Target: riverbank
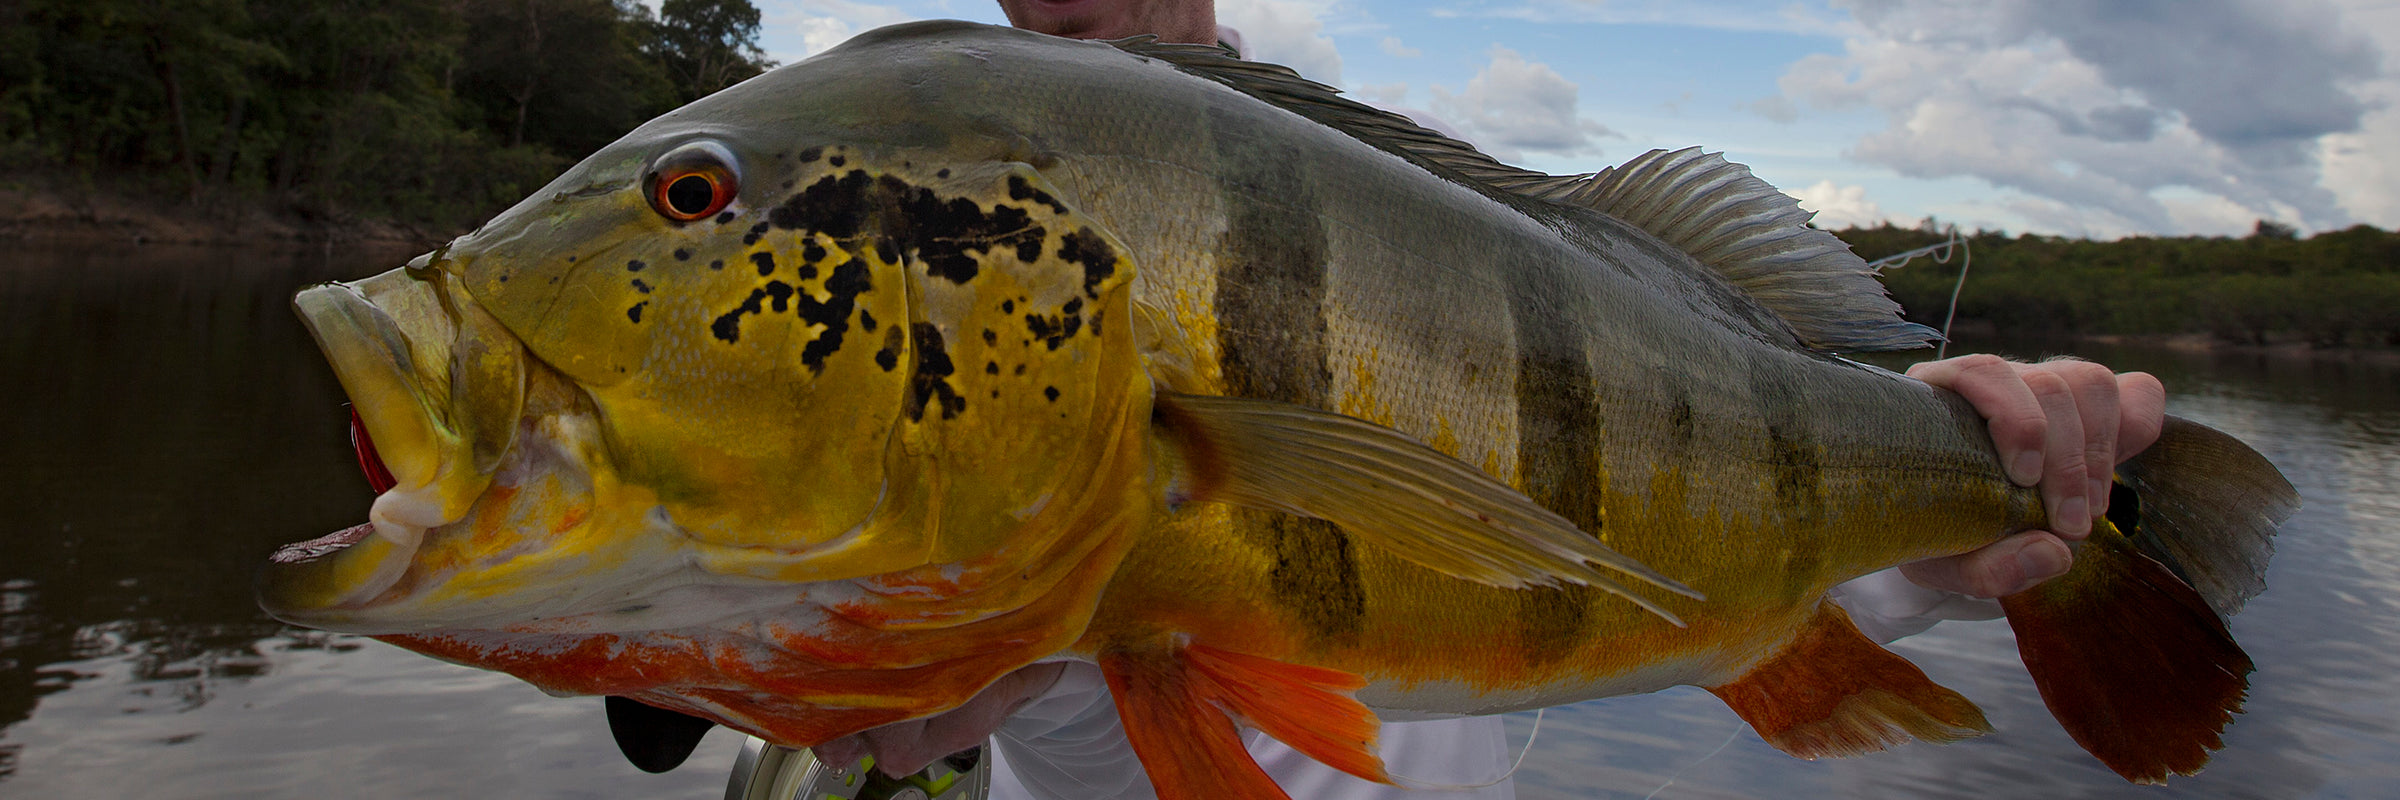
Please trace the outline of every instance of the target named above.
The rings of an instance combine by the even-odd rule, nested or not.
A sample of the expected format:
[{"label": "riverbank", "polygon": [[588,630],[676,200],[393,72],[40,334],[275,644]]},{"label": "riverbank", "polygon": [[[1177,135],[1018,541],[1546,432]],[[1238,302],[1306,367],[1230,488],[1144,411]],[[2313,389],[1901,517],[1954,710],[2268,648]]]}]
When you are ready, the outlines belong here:
[{"label": "riverbank", "polygon": [[355,244],[431,248],[457,234],[399,221],[312,212],[287,203],[277,204],[250,198],[224,198],[193,204],[181,198],[102,188],[60,190],[32,187],[0,187],[0,243],[51,244],[166,244],[219,246],[273,244]]},{"label": "riverbank", "polygon": [[[2080,352],[2078,345],[2137,348],[2192,355],[2223,356],[2244,356],[2281,362],[2319,362],[2368,364],[2400,369],[2400,348],[2380,347],[2318,347],[2297,336],[2271,336],[2267,345],[2240,344],[2209,333],[2145,334],[2064,334],[2053,336],[2030,335],[2020,330],[2005,335],[2000,327],[1987,320],[1961,318],[1954,323],[1953,334],[1959,342],[1950,348],[1953,353],[1977,352],[1976,346],[2002,340],[2022,346],[2033,344],[2045,352]],[[2028,359],[2041,357],[2032,352],[2017,352],[2011,356]]]},{"label": "riverbank", "polygon": [[2232,343],[2210,334],[2190,333],[2169,335],[2129,335],[2097,334],[2080,336],[2081,340],[2110,345],[2128,345],[2191,353],[2246,355],[2285,361],[2310,360],[2371,364],[2400,368],[2400,348],[2349,347],[2317,347],[2305,341],[2272,341],[2265,345]]}]

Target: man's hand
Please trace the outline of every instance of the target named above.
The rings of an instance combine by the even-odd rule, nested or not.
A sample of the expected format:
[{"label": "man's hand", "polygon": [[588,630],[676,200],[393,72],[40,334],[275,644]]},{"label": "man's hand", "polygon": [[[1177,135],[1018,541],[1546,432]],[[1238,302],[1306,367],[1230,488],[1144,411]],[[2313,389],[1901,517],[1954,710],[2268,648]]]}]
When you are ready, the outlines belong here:
[{"label": "man's hand", "polygon": [[949,711],[926,718],[895,723],[827,742],[812,749],[818,758],[829,765],[847,766],[872,753],[878,771],[895,778],[913,774],[940,758],[983,744],[1022,705],[1049,690],[1067,666],[1064,662],[1031,665],[1002,676],[969,701]]},{"label": "man's hand", "polygon": [[2011,362],[1992,355],[1979,354],[1917,364],[1908,370],[1909,376],[1964,395],[1984,417],[2010,479],[2019,485],[2040,487],[2052,530],[2021,532],[1972,552],[1905,565],[1901,570],[1911,581],[1929,588],[1986,598],[2014,594],[2067,571],[2073,562],[2069,543],[2089,536],[2091,518],[2106,511],[2113,467],[2148,447],[2159,437],[2164,415],[2164,388],[2152,375],[2136,372],[2119,375],[2096,363],[2058,359],[2038,364]]}]

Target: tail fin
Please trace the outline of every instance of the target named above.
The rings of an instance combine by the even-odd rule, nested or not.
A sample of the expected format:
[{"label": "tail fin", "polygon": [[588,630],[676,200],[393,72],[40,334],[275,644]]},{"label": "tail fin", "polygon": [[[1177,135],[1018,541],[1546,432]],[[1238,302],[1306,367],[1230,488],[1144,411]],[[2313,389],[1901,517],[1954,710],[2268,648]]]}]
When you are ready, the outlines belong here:
[{"label": "tail fin", "polygon": [[2204,426],[2170,417],[2158,443],[2119,470],[2120,485],[2106,520],[2097,521],[2070,574],[2001,600],[2026,664],[2053,715],[2085,749],[2131,782],[2162,783],[2171,775],[2196,773],[2223,744],[2219,733],[2242,706],[2253,662],[2231,638],[2222,618],[2260,590],[2275,528],[2298,508],[2296,492],[2271,464],[2237,440]]}]

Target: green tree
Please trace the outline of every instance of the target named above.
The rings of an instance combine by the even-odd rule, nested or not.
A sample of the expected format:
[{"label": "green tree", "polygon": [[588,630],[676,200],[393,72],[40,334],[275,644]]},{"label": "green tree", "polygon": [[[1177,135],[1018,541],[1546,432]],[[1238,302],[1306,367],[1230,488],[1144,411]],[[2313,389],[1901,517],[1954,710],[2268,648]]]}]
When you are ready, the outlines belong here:
[{"label": "green tree", "polygon": [[672,89],[658,65],[642,54],[647,32],[638,6],[601,0],[497,0],[467,4],[463,18],[471,34],[461,47],[461,65],[455,81],[457,96],[471,107],[476,121],[512,146],[541,145],[570,158],[580,158],[675,104]]},{"label": "green tree", "polygon": [[761,13],[747,0],[665,0],[653,25],[654,33],[649,49],[674,82],[679,103],[695,100],[754,76],[774,66],[756,45]]}]

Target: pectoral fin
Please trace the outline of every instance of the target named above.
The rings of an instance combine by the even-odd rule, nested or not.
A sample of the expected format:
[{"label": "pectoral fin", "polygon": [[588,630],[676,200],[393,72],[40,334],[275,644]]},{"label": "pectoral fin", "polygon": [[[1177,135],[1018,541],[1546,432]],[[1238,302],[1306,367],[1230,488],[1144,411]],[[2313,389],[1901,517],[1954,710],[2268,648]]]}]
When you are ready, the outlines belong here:
[{"label": "pectoral fin", "polygon": [[1163,800],[1237,798],[1290,799],[1249,755],[1234,723],[1245,723],[1331,767],[1372,782],[1392,783],[1374,749],[1380,724],[1374,714],[1350,695],[1365,681],[1342,671],[1289,664],[1197,644],[1152,650],[1122,651],[1102,656],[1100,662],[1130,742]]},{"label": "pectoral fin", "polygon": [[1733,682],[1709,688],[1771,744],[1793,756],[1810,759],[1871,753],[1913,739],[1944,743],[1988,733],[1991,729],[1980,710],[1968,699],[1930,681],[1916,666],[1866,639],[1837,606],[1823,603],[1799,636],[1786,647]]},{"label": "pectoral fin", "polygon": [[1341,415],[1273,401],[1161,393],[1155,401],[1154,419],[1185,457],[1181,480],[1186,499],[1227,502],[1327,520],[1351,534],[1420,565],[1459,578],[1509,589],[1566,583],[1590,585],[1621,596],[1679,625],[1677,616],[1591,566],[1599,565],[1696,600],[1701,595],[1610,549],[1591,534],[1478,469],[1389,428]]}]

